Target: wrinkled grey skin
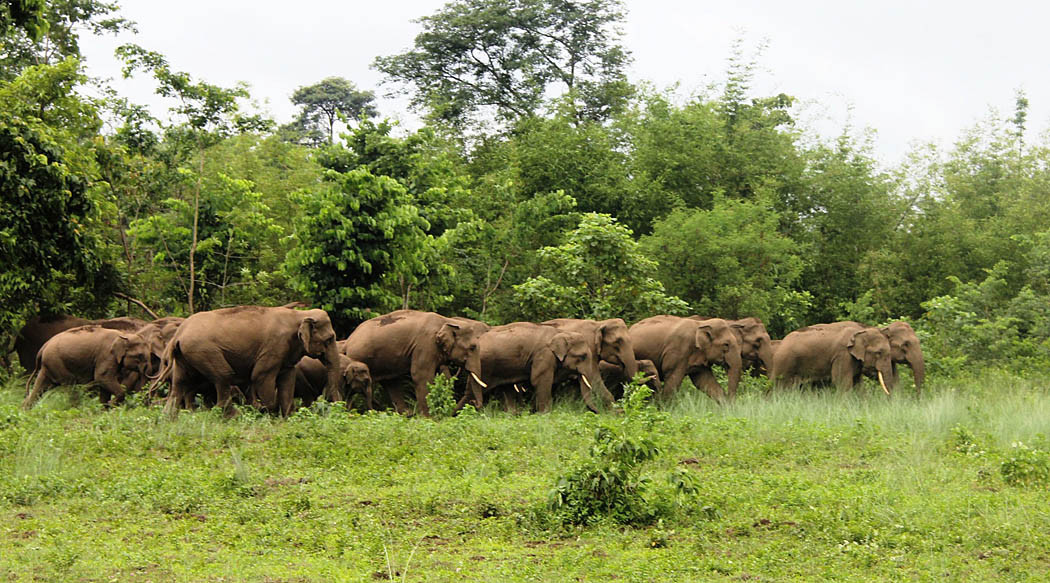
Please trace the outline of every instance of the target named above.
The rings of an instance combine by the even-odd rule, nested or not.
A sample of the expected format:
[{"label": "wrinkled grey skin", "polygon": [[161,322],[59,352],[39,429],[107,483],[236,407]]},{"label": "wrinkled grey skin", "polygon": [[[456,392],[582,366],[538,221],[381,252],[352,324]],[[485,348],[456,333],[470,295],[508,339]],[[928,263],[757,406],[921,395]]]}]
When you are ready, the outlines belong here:
[{"label": "wrinkled grey skin", "polygon": [[592,348],[600,361],[615,366],[619,366],[622,370],[621,374],[627,378],[633,378],[638,369],[628,327],[622,319],[614,318],[600,321],[580,319],[557,319],[545,321],[543,325],[552,326],[560,330],[580,333],[587,337],[592,338]]},{"label": "wrinkled grey skin", "polygon": [[340,379],[339,360],[334,331],[327,313],[322,310],[297,310],[280,307],[243,306],[197,313],[189,317],[180,325],[165,350],[164,362],[160,377],[171,374],[171,388],[165,410],[170,414],[180,407],[192,407],[194,396],[209,387],[214,387],[217,405],[228,414],[232,412],[232,386],[247,390],[264,409],[287,415],[292,411],[295,383],[295,365],[305,355],[317,357],[324,362],[327,370],[326,397],[334,401],[343,399],[337,389]]},{"label": "wrinkled grey skin", "polygon": [[33,369],[36,379],[32,389],[28,387],[32,374],[27,381],[27,394],[21,407],[29,409],[47,389],[59,384],[93,384],[101,387],[100,398],[104,404],[110,405],[122,402],[127,392],[139,389],[144,381],[150,358],[150,342],[140,335],[106,328],[96,325],[86,325],[63,331],[50,338],[37,354]]},{"label": "wrinkled grey skin", "polygon": [[[304,356],[296,366],[295,397],[301,399],[303,407],[308,407],[323,394],[327,380],[327,369],[322,361],[309,356]],[[373,409],[372,379],[366,364],[353,360],[343,354],[339,354],[339,366],[341,373],[338,389],[341,395],[348,400],[351,394],[357,393],[365,396],[365,410]]]},{"label": "wrinkled grey skin", "polygon": [[[623,367],[600,361],[599,368],[603,381],[615,398],[620,399],[623,394],[623,385],[633,379],[625,376]],[[636,360],[637,370],[645,375],[645,383],[653,390],[653,394],[659,394],[662,390],[662,384],[659,373],[654,363],[649,359]]]},{"label": "wrinkled grey skin", "polygon": [[656,366],[663,381],[663,389],[658,396],[666,399],[677,390],[684,378],[688,375],[696,387],[701,389],[717,402],[722,403],[726,402],[726,395],[710,368],[716,364],[726,365],[728,374],[727,386],[730,396],[735,395],[742,371],[739,341],[725,320],[715,318],[704,320],[665,315],[645,319],[631,326],[630,330],[636,358],[651,360]]},{"label": "wrinkled grey skin", "polygon": [[877,328],[862,325],[855,322],[838,322],[811,326],[797,330],[787,335],[775,350],[772,377],[775,388],[793,388],[805,383],[817,383],[829,381],[839,388],[851,390],[860,380],[861,375],[868,374],[877,376],[881,373],[889,391],[889,383],[892,373],[890,344],[885,335]]},{"label": "wrinkled grey skin", "polygon": [[343,345],[343,353],[352,359],[365,363],[368,367],[373,380],[382,384],[398,412],[404,414],[410,413],[401,392],[401,383],[409,380],[415,392],[416,409],[422,416],[430,416],[426,400],[427,386],[442,366],[465,369],[466,376],[482,374],[478,341],[488,328],[486,324],[464,318],[449,318],[435,313],[410,310],[399,310],[364,322],[357,327]]},{"label": "wrinkled grey skin", "polygon": [[20,331],[14,342],[14,349],[17,353],[23,369],[30,371],[34,369],[36,356],[40,349],[50,338],[63,331],[90,324],[95,324],[105,328],[128,332],[135,332],[148,322],[133,318],[123,317],[99,320],[91,320],[65,315],[38,317],[30,318]]},{"label": "wrinkled grey skin", "polygon": [[[480,340],[481,378],[491,389],[516,384],[529,384],[535,389],[536,411],[549,412],[552,405],[552,386],[556,381],[578,376],[581,393],[589,408],[599,410],[591,395],[591,387],[603,386],[590,337],[576,332],[563,332],[553,327],[524,322],[519,322],[491,328]],[[468,382],[468,392],[473,395],[476,407],[480,408],[484,405],[483,389],[471,378]],[[612,398],[610,394],[603,404],[611,406]]]},{"label": "wrinkled grey skin", "polygon": [[881,329],[889,341],[891,347],[892,379],[886,379],[892,391],[899,382],[898,364],[908,364],[912,369],[917,395],[921,395],[925,374],[925,367],[924,358],[919,339],[912,328],[908,323],[902,321],[893,323]]}]

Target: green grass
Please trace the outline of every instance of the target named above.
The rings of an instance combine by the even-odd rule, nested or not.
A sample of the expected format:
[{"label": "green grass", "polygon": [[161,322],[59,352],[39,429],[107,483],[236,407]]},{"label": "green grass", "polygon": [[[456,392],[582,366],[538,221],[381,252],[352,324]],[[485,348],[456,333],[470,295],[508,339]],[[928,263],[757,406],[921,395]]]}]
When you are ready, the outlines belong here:
[{"label": "green grass", "polygon": [[[184,413],[168,421],[157,408],[129,407],[106,411],[73,389],[51,390],[31,412],[18,411],[23,389],[13,381],[0,391],[0,581],[654,581],[911,580],[1045,580],[1050,572],[1050,486],[1040,473],[1050,462],[1050,383],[994,376],[966,381],[933,381],[920,399],[902,394],[887,399],[868,386],[856,392],[763,393],[751,383],[731,406],[721,407],[688,389],[665,407],[668,417],[654,432],[664,454],[648,466],[654,477],[678,466],[693,471],[700,491],[663,522],[647,527],[624,527],[609,523],[586,528],[562,528],[547,509],[548,494],[558,478],[585,456],[598,423],[616,420],[586,413],[578,402],[559,403],[552,414],[512,416],[489,409],[479,416],[434,422],[385,414],[352,415],[338,410],[302,413],[286,421],[249,413],[227,421],[211,411]],[[1007,483],[1018,472],[1035,477],[1025,485]]]}]

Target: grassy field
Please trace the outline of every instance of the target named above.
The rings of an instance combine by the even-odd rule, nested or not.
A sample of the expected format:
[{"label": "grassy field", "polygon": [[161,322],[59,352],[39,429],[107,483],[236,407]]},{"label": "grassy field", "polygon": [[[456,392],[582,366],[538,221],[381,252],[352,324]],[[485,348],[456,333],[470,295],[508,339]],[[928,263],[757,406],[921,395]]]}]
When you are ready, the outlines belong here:
[{"label": "grassy field", "polygon": [[30,413],[18,410],[22,389],[13,381],[0,391],[0,580],[9,581],[521,581],[1046,580],[1050,572],[1050,383],[993,377],[962,382],[934,381],[922,397],[808,392],[766,396],[753,389],[724,409],[693,392],[683,392],[647,434],[662,450],[643,470],[656,484],[672,471],[688,472],[697,490],[665,502],[663,518],[651,524],[624,526],[609,520],[583,527],[562,525],[548,503],[557,480],[586,458],[598,425],[618,426],[620,416],[587,414],[576,402],[560,403],[552,414],[513,416],[494,411],[438,422],[386,414],[354,415],[339,409],[303,411],[286,421],[247,413],[228,421],[206,410],[166,420],[157,408],[134,406],[107,411],[71,390],[52,390]]}]

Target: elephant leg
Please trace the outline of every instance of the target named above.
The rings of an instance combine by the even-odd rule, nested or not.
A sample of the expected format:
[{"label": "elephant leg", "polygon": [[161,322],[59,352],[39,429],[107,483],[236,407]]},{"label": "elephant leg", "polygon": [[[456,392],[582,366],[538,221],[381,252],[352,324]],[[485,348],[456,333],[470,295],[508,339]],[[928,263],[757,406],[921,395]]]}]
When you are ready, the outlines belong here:
[{"label": "elephant leg", "polygon": [[277,371],[268,368],[264,369],[258,367],[253,371],[250,385],[250,389],[258,400],[261,408],[270,412],[276,412],[278,407]]},{"label": "elephant leg", "polygon": [[659,395],[662,400],[669,399],[672,394],[679,388],[685,376],[685,366],[674,367],[666,376],[666,379],[663,385],[663,389]]},{"label": "elephant leg", "polygon": [[415,392],[416,402],[416,411],[424,417],[429,417],[429,410],[426,399],[429,392],[428,385],[434,378],[437,374],[437,367],[425,362],[417,360],[412,363],[411,372],[411,377]]},{"label": "elephant leg", "polygon": [[534,364],[530,378],[530,382],[536,390],[536,408],[538,412],[545,413],[550,411],[552,407],[552,388],[554,377],[554,369],[553,365],[544,366],[540,364]]},{"label": "elephant leg", "polygon": [[518,414],[520,411],[519,406],[519,402],[515,395],[515,392],[512,388],[504,387],[501,390],[501,398],[505,411],[514,414]]},{"label": "elephant leg", "polygon": [[409,413],[408,407],[404,400],[401,386],[401,382],[399,379],[395,379],[385,384],[384,387],[393,404],[396,411],[400,414],[405,415]]},{"label": "elephant leg", "polygon": [[293,406],[295,389],[295,377],[296,369],[290,368],[279,374],[277,378],[277,397],[281,415],[286,417],[291,414]]},{"label": "elephant leg", "polygon": [[56,384],[49,376],[47,367],[41,367],[33,386],[31,390],[26,396],[22,405],[22,409],[28,409],[33,406],[43,393]]},{"label": "elephant leg", "polygon": [[855,377],[859,372],[853,363],[850,357],[836,359],[832,364],[831,377],[833,384],[840,389],[851,390],[854,386]]},{"label": "elephant leg", "polygon": [[722,388],[719,384],[712,371],[709,367],[705,367],[689,376],[696,387],[704,391],[707,395],[720,404],[724,404],[726,396]]}]

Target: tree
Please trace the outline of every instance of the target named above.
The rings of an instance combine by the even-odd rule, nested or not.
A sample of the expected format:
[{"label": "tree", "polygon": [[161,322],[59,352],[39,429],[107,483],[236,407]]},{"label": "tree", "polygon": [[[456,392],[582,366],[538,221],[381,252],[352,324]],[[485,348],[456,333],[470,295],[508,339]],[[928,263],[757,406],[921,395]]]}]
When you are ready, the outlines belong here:
[{"label": "tree", "polygon": [[653,233],[641,239],[641,247],[647,257],[659,262],[657,276],[669,292],[685,300],[701,315],[734,319],[750,316],[760,317],[771,331],[786,332],[805,324],[803,320],[809,301],[809,293],[796,291],[796,286],[803,267],[802,255],[794,241],[778,232],[780,217],[766,195],[764,200],[753,201],[716,198],[712,210],[680,209],[654,224]]},{"label": "tree", "polygon": [[256,131],[270,128],[273,123],[256,115],[240,115],[238,100],[249,98],[247,87],[242,85],[229,89],[194,80],[188,73],[173,71],[163,55],[129,43],[117,48],[117,54],[125,63],[123,74],[128,78],[136,69],[144,69],[151,72],[158,84],[156,91],[159,95],[178,100],[171,112],[184,118],[183,125],[168,128],[169,138],[182,144],[196,155],[196,169],[187,171],[193,175],[192,202],[192,224],[189,244],[187,285],[186,290],[189,314],[196,312],[196,292],[198,285],[196,253],[200,241],[199,226],[206,149],[236,132]]},{"label": "tree", "polygon": [[334,140],[334,124],[340,116],[355,119],[375,116],[377,112],[374,106],[375,94],[371,91],[358,90],[352,82],[340,77],[328,77],[313,85],[297,88],[290,100],[302,109],[290,128],[299,133],[306,142],[316,144],[321,143],[325,135],[323,130],[327,129],[327,142],[331,144]]},{"label": "tree", "polygon": [[421,256],[426,239],[427,222],[422,218],[403,187],[392,178],[374,175],[362,167],[342,173],[330,170],[326,176],[327,183],[314,191],[297,194],[302,211],[295,223],[295,244],[288,254],[285,266],[294,288],[328,311],[340,333],[345,335],[357,324],[375,314],[374,310],[385,311],[399,307],[400,299],[391,290],[391,279],[410,277],[427,272]]},{"label": "tree", "polygon": [[5,265],[0,277],[0,328],[9,331],[35,311],[68,311],[73,305],[82,310],[90,306],[105,305],[119,284],[119,275],[109,259],[92,223],[96,208],[89,196],[85,179],[72,173],[64,162],[59,148],[18,119],[3,113],[0,117],[0,264]]},{"label": "tree", "polygon": [[0,36],[5,36],[12,33],[17,29],[21,29],[30,39],[37,40],[48,28],[47,22],[44,16],[45,0],[5,0],[0,6]]},{"label": "tree", "polygon": [[412,106],[427,110],[434,118],[460,125],[493,114],[503,123],[535,114],[545,99],[556,86],[569,96],[579,119],[603,119],[623,106],[631,89],[624,76],[629,54],[618,42],[620,34],[616,27],[623,19],[621,0],[459,0],[449,3],[433,15],[419,19],[424,29],[415,39],[414,49],[397,55],[377,58],[373,65],[393,80],[414,88]]},{"label": "tree", "polygon": [[514,287],[514,294],[520,310],[519,317],[525,320],[538,321],[558,317],[601,319],[620,317],[630,322],[660,313],[685,314],[690,307],[683,300],[666,294],[662,284],[654,278],[658,264],[644,255],[626,227],[619,225],[611,216],[595,213],[585,213],[578,227],[569,234],[566,243],[555,247],[545,247],[539,251],[539,260],[543,267],[543,275],[535,276]]},{"label": "tree", "polygon": [[[16,24],[21,18],[28,25],[9,32],[3,40],[3,50],[0,54],[0,79],[12,79],[28,66],[54,64],[69,57],[80,58],[79,35],[84,29],[95,35],[114,34],[134,29],[135,24],[115,14],[119,8],[116,3],[97,0],[49,0],[45,2],[30,0],[14,0],[5,3]],[[37,4],[44,5],[39,19],[31,18]],[[5,19],[5,8],[0,8],[0,26]]]}]

